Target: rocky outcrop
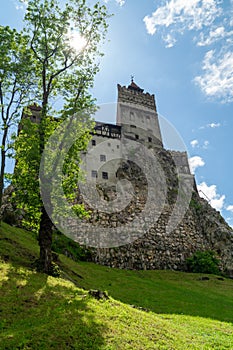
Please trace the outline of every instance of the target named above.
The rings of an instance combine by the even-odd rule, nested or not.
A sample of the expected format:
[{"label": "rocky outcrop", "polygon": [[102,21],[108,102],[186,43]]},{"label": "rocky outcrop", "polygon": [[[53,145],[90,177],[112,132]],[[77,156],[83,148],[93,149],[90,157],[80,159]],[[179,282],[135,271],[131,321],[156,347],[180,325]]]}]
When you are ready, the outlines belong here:
[{"label": "rocky outcrop", "polygon": [[3,199],[1,208],[0,212],[1,220],[13,226],[17,226],[19,227],[21,226],[21,222],[24,216],[24,214],[22,210],[17,208],[17,206],[12,197],[13,191],[13,186],[9,185],[5,190],[3,194]]},{"label": "rocky outcrop", "polygon": [[[174,229],[168,232],[167,227],[177,201],[178,193],[178,184],[180,174],[177,173],[175,164],[170,153],[164,150],[159,150],[157,155],[163,170],[166,175],[166,184],[167,188],[166,199],[162,211],[155,224],[150,224],[148,230],[142,231],[143,226],[139,221],[138,228],[138,234],[136,239],[131,239],[129,243],[117,247],[103,248],[92,248],[92,260],[97,263],[112,267],[116,267],[124,269],[167,269],[182,270],[187,270],[186,259],[197,251],[201,251],[210,250],[215,251],[220,260],[220,269],[233,278],[233,232],[220,214],[208,204],[206,200],[200,198],[196,190],[195,184],[193,184],[192,191],[188,207],[182,219]],[[97,210],[93,210],[87,206],[87,209],[92,211],[89,221],[93,226],[108,228],[111,235],[111,229],[118,227],[127,237],[127,228],[129,223],[134,221],[143,211],[148,195],[148,188],[146,178],[134,163],[124,162],[118,172],[118,179],[126,179],[130,181],[133,187],[134,194],[133,199],[125,209],[117,213],[109,214]],[[111,200],[114,196],[114,187],[109,187],[99,186],[99,192],[105,200]],[[143,216],[142,221],[146,222],[151,220],[151,216],[155,215],[155,211],[151,210]],[[80,230],[85,230],[84,226],[80,226]]]}]

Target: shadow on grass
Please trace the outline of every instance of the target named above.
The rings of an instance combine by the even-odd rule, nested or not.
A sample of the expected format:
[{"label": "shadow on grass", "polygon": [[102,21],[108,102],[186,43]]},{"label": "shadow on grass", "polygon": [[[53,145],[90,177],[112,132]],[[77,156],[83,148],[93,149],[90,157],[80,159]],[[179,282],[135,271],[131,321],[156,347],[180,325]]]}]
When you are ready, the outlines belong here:
[{"label": "shadow on grass", "polygon": [[[209,276],[209,280],[200,280],[201,275],[167,271],[135,271],[115,269],[84,262],[77,263],[61,255],[59,264],[64,273],[64,278],[74,282],[77,286],[86,289],[95,289],[106,290],[115,299],[127,304],[146,309],[158,314],[181,314],[193,316],[199,316],[233,323],[233,281],[228,279],[218,280],[216,276]],[[45,318],[41,323],[42,325],[50,322],[49,317],[53,318],[53,332],[55,332],[55,318],[62,316],[63,328],[67,327],[71,338],[75,332],[75,327],[79,326],[81,330],[86,321],[86,317],[90,318],[89,324],[92,319],[94,329],[101,334],[102,329],[94,317],[89,317],[91,313],[87,306],[87,300],[83,297],[78,298],[70,297],[69,303],[64,296],[64,291],[72,295],[72,288],[62,287],[57,286],[52,288],[47,281],[43,281],[43,275],[38,275],[39,286],[35,284],[37,279],[32,276],[27,277],[34,288],[31,294],[37,293],[33,302],[38,304],[33,309],[37,314],[42,306]],[[7,261],[17,266],[30,267],[38,253],[38,243],[31,233],[3,224],[0,230],[0,255]],[[9,289],[18,290],[18,294],[13,301],[17,304],[20,300],[21,294],[29,289],[28,294],[30,295],[29,283],[24,287],[17,287],[9,282]],[[59,305],[50,306],[46,310],[46,305],[43,306],[43,298],[48,297],[52,299],[51,295],[55,296],[63,309],[59,309]],[[70,318],[74,326],[71,331],[71,322],[66,322],[66,318]],[[80,317],[82,321],[78,326],[77,321]],[[60,297],[58,291],[61,287]],[[70,314],[74,315],[74,320]],[[95,349],[94,344],[91,348]],[[37,303],[39,299],[41,304]]]},{"label": "shadow on grass", "polygon": [[99,350],[104,343],[103,334],[107,329],[97,320],[93,304],[87,295],[83,291],[76,288],[70,283],[41,274],[36,273],[23,267],[18,267],[9,262],[3,264],[2,285],[0,289],[0,301],[1,299],[0,313],[1,317],[0,326],[1,349],[7,350],[14,349],[31,349],[36,350],[41,349],[54,349],[58,350],[71,349],[78,349],[82,350],[87,349]]},{"label": "shadow on grass", "polygon": [[[233,322],[233,281],[225,278],[219,281],[219,276],[209,275],[208,280],[202,280],[203,275],[199,274],[192,274],[179,272],[158,270],[154,271],[135,271],[115,269],[82,262],[78,264],[70,262],[66,258],[62,258],[63,264],[70,273],[72,279],[76,281],[78,285],[88,289],[91,288],[105,290],[115,299],[127,304],[131,305],[151,311],[157,314],[181,314],[189,316],[198,316],[226,322]],[[72,270],[79,273],[83,278],[81,279],[72,274]]]}]

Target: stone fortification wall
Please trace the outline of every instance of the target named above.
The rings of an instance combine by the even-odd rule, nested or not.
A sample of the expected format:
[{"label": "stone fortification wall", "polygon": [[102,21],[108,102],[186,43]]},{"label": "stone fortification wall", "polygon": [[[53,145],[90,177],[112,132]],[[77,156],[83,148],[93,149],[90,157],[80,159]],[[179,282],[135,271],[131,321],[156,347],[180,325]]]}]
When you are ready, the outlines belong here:
[{"label": "stone fortification wall", "polygon": [[[111,235],[111,229],[119,227],[119,235],[129,243],[117,247],[103,248],[92,248],[92,258],[94,262],[108,266],[129,269],[163,269],[186,270],[186,264],[185,260],[197,251],[212,250],[216,252],[221,261],[221,269],[233,277],[233,234],[232,230],[226,223],[219,213],[208,204],[208,202],[200,198],[194,187],[188,208],[183,218],[173,230],[167,232],[168,223],[174,211],[178,194],[178,175],[176,166],[170,152],[162,149],[157,154],[163,170],[166,174],[166,186],[167,188],[166,199],[161,212],[155,222],[154,218],[159,209],[150,202],[150,210],[145,213],[144,211],[148,196],[148,186],[147,179],[141,171],[135,164],[128,161],[121,164],[121,168],[118,171],[118,179],[127,179],[133,185],[133,199],[130,203],[124,210],[110,214],[105,213],[98,210],[93,210],[89,221],[93,227],[108,229],[108,234]],[[115,189],[106,185],[98,188],[99,193],[105,200],[109,201],[114,198]],[[131,223],[134,223],[135,218],[139,217],[143,213],[141,220],[138,222],[137,231],[134,238],[129,228]],[[149,223],[147,231],[145,228],[145,223]],[[80,226],[80,230],[85,229]]]},{"label": "stone fortification wall", "polygon": [[122,86],[118,84],[117,86],[118,90],[118,101],[121,102],[136,104],[153,110],[153,111],[156,110],[155,99],[154,94],[144,93],[139,91],[133,90],[131,90],[124,86],[122,88]]}]

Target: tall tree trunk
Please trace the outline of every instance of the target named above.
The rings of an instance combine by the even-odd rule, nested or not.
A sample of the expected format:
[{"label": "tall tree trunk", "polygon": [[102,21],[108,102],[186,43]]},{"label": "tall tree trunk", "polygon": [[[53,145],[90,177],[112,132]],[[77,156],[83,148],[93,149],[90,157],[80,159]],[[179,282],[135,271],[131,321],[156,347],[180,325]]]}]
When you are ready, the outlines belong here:
[{"label": "tall tree trunk", "polygon": [[[2,206],[2,202],[4,187],[4,177],[5,171],[6,153],[6,143],[8,130],[7,126],[4,130],[2,139],[1,152],[1,162],[0,179],[0,209]],[[1,221],[1,216],[0,218],[0,223]]]},{"label": "tall tree trunk", "polygon": [[43,205],[42,209],[40,225],[39,232],[39,242],[40,250],[39,265],[39,269],[43,272],[47,274],[53,274],[52,263],[52,248],[51,250],[52,243],[52,231],[53,225],[49,216],[44,206]]},{"label": "tall tree trunk", "polygon": [[[40,224],[39,231],[39,242],[40,250],[39,265],[39,269],[43,272],[47,274],[53,274],[52,261],[52,234],[53,224],[51,220],[49,215],[51,212],[48,213],[47,210],[51,211],[52,210],[50,194],[48,187],[50,183],[46,177],[44,173],[43,164],[40,165],[42,170],[40,174],[41,192],[41,197],[42,201],[46,201],[46,205],[42,204]],[[44,92],[43,99],[41,115],[41,119],[39,127],[40,153],[42,157],[45,145],[45,120],[47,112],[48,94]]]}]

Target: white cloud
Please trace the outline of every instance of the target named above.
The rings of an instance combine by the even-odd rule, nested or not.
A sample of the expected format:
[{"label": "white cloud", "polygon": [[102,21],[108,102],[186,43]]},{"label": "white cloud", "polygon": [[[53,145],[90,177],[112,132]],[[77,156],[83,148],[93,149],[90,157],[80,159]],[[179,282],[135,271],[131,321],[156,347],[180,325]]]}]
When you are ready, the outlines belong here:
[{"label": "white cloud", "polygon": [[117,3],[121,6],[123,6],[125,4],[125,0],[116,0]]},{"label": "white cloud", "polygon": [[199,143],[198,140],[194,139],[196,140],[192,140],[190,143],[193,148],[197,147]]},{"label": "white cloud", "polygon": [[201,145],[200,142],[196,139],[195,139],[191,141],[190,144],[192,147],[193,148],[200,148],[207,149],[209,145],[209,141],[207,140],[205,140]]},{"label": "white cloud", "polygon": [[194,80],[196,84],[200,86],[201,90],[208,96],[218,98],[223,102],[233,102],[233,52],[229,51],[222,55],[216,58],[216,54],[214,50],[209,50],[206,54],[203,61],[203,66],[202,68],[205,73],[201,76],[197,76]]},{"label": "white cloud", "polygon": [[198,46],[206,46],[211,44],[221,39],[226,38],[231,38],[231,37],[233,33],[232,31],[228,32],[224,30],[226,29],[222,26],[209,31],[207,34],[206,34],[202,32],[200,34],[200,38],[198,42],[197,43]]},{"label": "white cloud", "polygon": [[221,123],[212,122],[210,123],[199,127],[200,130],[202,130],[206,128],[213,128],[211,129],[217,128],[221,126]]},{"label": "white cloud", "polygon": [[207,149],[209,145],[209,141],[207,140],[205,140],[203,146],[204,149]]},{"label": "white cloud", "polygon": [[228,211],[232,212],[233,214],[233,205],[229,205],[226,209]]},{"label": "white cloud", "polygon": [[204,166],[205,164],[204,160],[199,156],[194,156],[190,158],[189,159],[189,164],[191,173],[194,173],[197,168],[200,167]]},{"label": "white cloud", "polygon": [[[123,6],[125,4],[125,0],[115,0],[118,5]],[[105,3],[107,3],[111,0],[104,0]]]},{"label": "white cloud", "polygon": [[206,125],[211,128],[216,128],[221,126],[221,124],[219,123],[214,123],[214,122]]},{"label": "white cloud", "polygon": [[176,42],[176,39],[169,34],[167,34],[167,35],[163,37],[163,39],[166,44],[166,48],[170,48],[173,47]]},{"label": "white cloud", "polygon": [[152,15],[148,15],[143,18],[148,34],[154,35],[159,28],[165,28],[172,27],[173,32],[183,33],[186,30],[200,30],[204,27],[210,26],[214,21],[221,13],[222,9],[218,6],[220,2],[219,0],[170,0],[163,6],[158,7]]},{"label": "white cloud", "polygon": [[225,197],[225,195],[220,195],[217,193],[217,189],[216,185],[212,185],[208,186],[205,182],[200,183],[202,184],[197,185],[200,197],[201,197],[208,200],[211,206],[215,208],[215,209],[219,211],[222,209],[223,209]]}]

